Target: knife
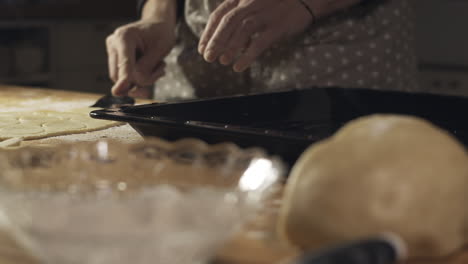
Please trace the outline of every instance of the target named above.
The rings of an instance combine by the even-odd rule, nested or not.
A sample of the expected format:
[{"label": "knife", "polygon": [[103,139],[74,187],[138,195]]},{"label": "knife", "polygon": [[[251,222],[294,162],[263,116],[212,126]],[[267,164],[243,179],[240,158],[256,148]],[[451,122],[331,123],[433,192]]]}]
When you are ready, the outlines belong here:
[{"label": "knife", "polygon": [[131,97],[127,96],[114,96],[110,94],[107,94],[97,100],[96,103],[89,107],[111,108],[118,108],[124,106],[131,106],[135,104],[135,99]]}]

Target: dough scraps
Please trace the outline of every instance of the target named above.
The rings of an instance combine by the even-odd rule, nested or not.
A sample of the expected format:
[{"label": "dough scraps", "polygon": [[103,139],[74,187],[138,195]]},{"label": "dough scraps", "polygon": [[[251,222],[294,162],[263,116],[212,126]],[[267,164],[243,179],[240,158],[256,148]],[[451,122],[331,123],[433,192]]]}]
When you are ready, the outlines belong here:
[{"label": "dough scraps", "polygon": [[22,112],[6,112],[0,113],[0,140],[14,138],[33,139],[87,132],[99,130],[114,126],[121,125],[122,123],[113,121],[99,120],[89,117],[89,112],[95,109],[92,108],[80,108],[67,111],[68,112],[48,111]]}]

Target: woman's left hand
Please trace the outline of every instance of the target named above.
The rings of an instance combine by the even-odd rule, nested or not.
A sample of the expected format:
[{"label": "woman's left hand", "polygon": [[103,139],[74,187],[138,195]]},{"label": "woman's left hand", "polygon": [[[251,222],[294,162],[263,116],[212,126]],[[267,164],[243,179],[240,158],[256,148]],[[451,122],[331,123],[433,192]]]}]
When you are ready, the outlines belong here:
[{"label": "woman's left hand", "polygon": [[225,0],[211,15],[207,25],[199,43],[199,53],[202,54],[207,62],[213,62],[219,59],[220,63],[224,65],[229,65],[233,64],[234,71],[241,72],[248,68],[254,60],[275,43],[281,40],[303,32],[313,21],[312,17],[305,7],[299,0]]}]

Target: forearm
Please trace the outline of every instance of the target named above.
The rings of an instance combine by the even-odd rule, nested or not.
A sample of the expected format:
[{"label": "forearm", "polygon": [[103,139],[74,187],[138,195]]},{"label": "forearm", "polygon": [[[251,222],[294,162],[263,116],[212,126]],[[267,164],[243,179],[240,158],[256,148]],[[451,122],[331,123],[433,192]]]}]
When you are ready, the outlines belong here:
[{"label": "forearm", "polygon": [[162,21],[175,24],[177,19],[177,1],[173,0],[147,0],[142,9],[141,16],[141,20],[162,20]]},{"label": "forearm", "polygon": [[329,16],[330,15],[334,13],[353,6],[363,2],[363,0],[304,0],[304,1],[310,8],[318,19]]}]

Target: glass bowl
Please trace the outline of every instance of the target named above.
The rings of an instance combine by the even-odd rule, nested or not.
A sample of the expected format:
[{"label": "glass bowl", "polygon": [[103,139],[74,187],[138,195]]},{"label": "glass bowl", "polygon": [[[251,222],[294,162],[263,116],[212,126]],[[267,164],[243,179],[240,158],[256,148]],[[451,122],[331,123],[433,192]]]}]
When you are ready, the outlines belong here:
[{"label": "glass bowl", "polygon": [[242,150],[231,144],[209,145],[197,140],[183,140],[173,143],[153,139],[137,144],[127,144],[111,141],[84,142],[48,148],[25,148],[0,152],[0,207],[15,231],[17,240],[39,259],[50,264],[129,264],[144,264],[148,263],[173,264],[202,263],[215,255],[220,246],[261,208],[268,197],[277,190],[284,171],[281,161],[268,156],[259,149]]}]

